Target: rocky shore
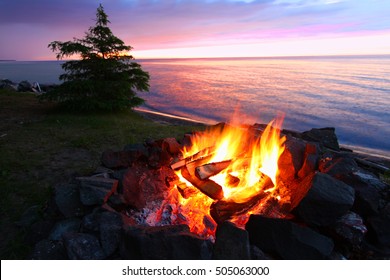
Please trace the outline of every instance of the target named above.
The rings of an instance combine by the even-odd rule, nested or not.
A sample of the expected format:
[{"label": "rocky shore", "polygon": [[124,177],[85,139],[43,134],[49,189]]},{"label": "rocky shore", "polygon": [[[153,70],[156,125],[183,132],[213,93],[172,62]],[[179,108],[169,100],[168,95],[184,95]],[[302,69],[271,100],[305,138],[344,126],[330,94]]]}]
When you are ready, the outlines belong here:
[{"label": "rocky shore", "polygon": [[8,79],[3,79],[1,80],[0,81],[0,89],[4,89],[17,92],[30,92],[39,94],[47,91],[51,89],[57,85],[54,84],[41,84],[38,82],[30,82],[26,80],[24,80],[18,83],[12,81]]}]

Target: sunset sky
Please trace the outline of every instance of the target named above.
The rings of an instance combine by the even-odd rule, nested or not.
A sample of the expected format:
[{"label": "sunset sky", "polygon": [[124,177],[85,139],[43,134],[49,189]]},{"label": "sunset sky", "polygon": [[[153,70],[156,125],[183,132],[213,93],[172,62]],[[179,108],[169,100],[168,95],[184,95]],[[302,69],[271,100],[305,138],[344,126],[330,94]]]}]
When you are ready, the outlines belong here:
[{"label": "sunset sky", "polygon": [[93,25],[97,6],[101,2],[111,22],[110,27],[114,34],[133,47],[132,54],[137,58],[196,57],[226,57],[320,55],[390,54],[390,0],[384,0],[104,0],[98,1],[86,0],[0,0],[0,59],[33,60],[53,60],[56,56],[46,46],[53,40],[65,41],[72,40],[73,37],[82,38],[88,27]]}]

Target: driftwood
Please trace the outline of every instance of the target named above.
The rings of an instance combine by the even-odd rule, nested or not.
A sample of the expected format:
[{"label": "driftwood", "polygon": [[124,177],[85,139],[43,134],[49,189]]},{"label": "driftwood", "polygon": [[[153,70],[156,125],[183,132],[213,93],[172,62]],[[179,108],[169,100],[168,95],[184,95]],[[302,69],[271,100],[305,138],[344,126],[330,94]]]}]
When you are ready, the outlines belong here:
[{"label": "driftwood", "polygon": [[[213,219],[219,224],[227,220],[228,220],[234,216],[238,216],[242,214],[246,213],[255,206],[262,202],[266,198],[269,196],[269,193],[262,191],[260,193],[254,196],[248,200],[244,202],[238,203],[231,200],[220,200],[212,203],[210,210],[210,214]],[[270,178],[263,174],[264,177],[263,182],[265,190],[271,188],[273,184]]]},{"label": "driftwood", "polygon": [[190,156],[180,160],[170,165],[173,170],[177,170],[185,166],[189,163],[197,160],[202,159],[206,157],[210,157],[210,155],[214,153],[215,149],[215,147],[208,147]]},{"label": "driftwood", "polygon": [[190,171],[187,164],[187,166],[182,167],[181,172],[182,176],[203,193],[211,198],[216,200],[221,199],[222,199],[224,195],[222,187],[220,185],[213,181],[208,179],[204,180],[201,180],[197,177],[196,177],[194,172],[195,168]]},{"label": "driftwood", "polygon": [[195,173],[198,178],[202,180],[206,179],[219,173],[223,170],[227,168],[231,163],[231,160],[228,160],[224,161],[212,163],[209,163],[195,168]]}]

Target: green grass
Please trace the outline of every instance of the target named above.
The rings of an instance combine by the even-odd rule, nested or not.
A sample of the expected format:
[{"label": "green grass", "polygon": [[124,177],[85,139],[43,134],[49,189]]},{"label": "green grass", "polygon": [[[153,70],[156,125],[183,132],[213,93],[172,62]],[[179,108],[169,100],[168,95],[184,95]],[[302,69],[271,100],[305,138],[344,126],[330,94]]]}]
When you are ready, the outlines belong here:
[{"label": "green grass", "polygon": [[15,225],[25,210],[34,205],[44,206],[50,197],[53,186],[57,183],[69,180],[74,174],[85,175],[93,171],[100,163],[100,156],[105,149],[121,150],[125,144],[141,143],[148,139],[158,139],[168,137],[181,137],[187,132],[200,129],[200,126],[182,125],[164,125],[153,122],[132,111],[127,111],[115,113],[68,113],[60,110],[52,104],[41,104],[33,94],[16,93],[0,90],[0,115],[2,123],[0,127],[0,188],[1,192],[0,201],[1,228],[0,233],[0,253],[1,259],[22,259],[26,257],[30,248],[23,243],[23,229]]}]

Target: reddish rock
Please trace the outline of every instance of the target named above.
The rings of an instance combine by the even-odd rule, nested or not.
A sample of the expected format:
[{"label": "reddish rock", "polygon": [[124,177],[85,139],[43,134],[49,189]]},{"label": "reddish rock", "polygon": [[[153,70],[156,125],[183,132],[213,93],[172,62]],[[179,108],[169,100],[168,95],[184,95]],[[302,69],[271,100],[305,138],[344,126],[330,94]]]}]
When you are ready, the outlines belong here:
[{"label": "reddish rock", "polygon": [[296,139],[292,137],[287,137],[285,144],[285,150],[281,155],[279,159],[278,164],[280,171],[280,178],[284,181],[289,181],[293,180],[296,176],[298,172],[302,167],[304,161],[304,157],[306,144],[301,140]]},{"label": "reddish rock", "polygon": [[179,179],[170,167],[163,167],[159,169],[152,170],[142,166],[135,166],[137,167],[130,168],[124,175],[122,183],[123,187],[123,197],[129,205],[138,209],[142,209],[150,202],[163,200],[168,194],[168,189],[174,185],[170,183]]},{"label": "reddish rock", "polygon": [[319,155],[319,153],[317,145],[312,143],[307,143],[305,149],[304,160],[302,168],[299,170],[298,175],[299,178],[303,178],[316,171],[318,167]]}]

